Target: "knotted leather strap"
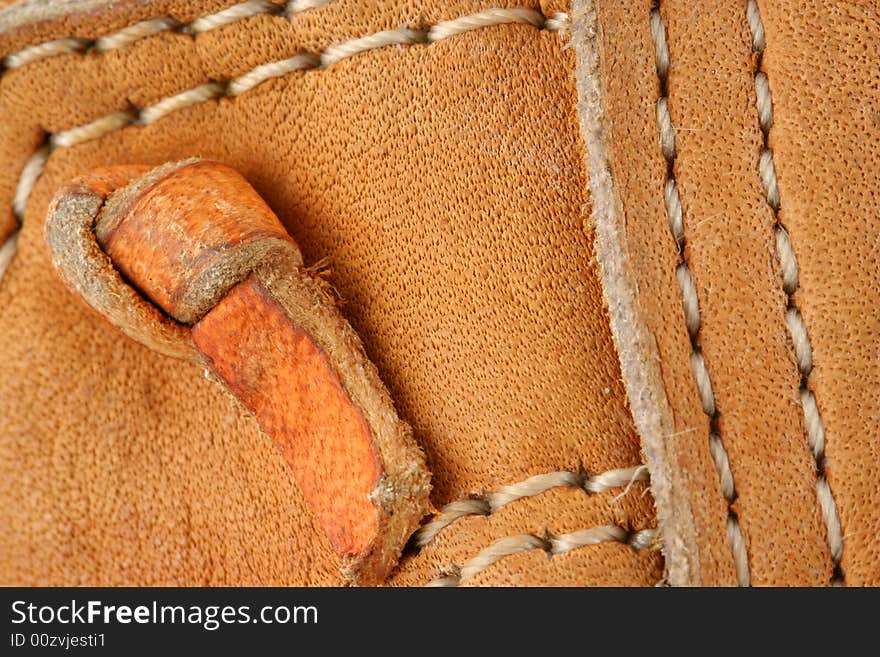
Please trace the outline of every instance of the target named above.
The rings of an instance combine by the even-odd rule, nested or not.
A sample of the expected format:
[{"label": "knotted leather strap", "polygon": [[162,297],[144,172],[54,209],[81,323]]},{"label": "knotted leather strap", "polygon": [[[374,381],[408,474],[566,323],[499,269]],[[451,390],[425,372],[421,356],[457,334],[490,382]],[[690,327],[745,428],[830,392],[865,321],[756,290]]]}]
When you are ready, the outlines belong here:
[{"label": "knotted leather strap", "polygon": [[64,187],[51,204],[45,233],[55,264],[68,286],[128,335],[154,350],[201,364],[254,414],[264,431],[275,441],[343,563],[343,570],[351,581],[363,584],[380,583],[394,565],[405,542],[428,509],[429,476],[408,425],[398,418],[392,401],[354,331],[342,317],[323,285],[304,268],[299,248],[264,201],[235,170],[216,162],[188,160],[154,168],[127,166],[99,170]]}]

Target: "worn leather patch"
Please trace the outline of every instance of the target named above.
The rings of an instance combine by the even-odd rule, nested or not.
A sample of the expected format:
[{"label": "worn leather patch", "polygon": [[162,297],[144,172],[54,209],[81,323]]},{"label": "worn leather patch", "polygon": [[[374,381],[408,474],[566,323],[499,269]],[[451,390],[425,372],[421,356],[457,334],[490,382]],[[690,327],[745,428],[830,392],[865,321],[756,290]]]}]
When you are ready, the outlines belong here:
[{"label": "worn leather patch", "polygon": [[[271,78],[236,97],[211,98],[176,110],[147,125],[123,125],[96,139],[54,150],[28,196],[18,253],[0,288],[0,330],[18,337],[2,347],[0,405],[12,422],[1,430],[9,467],[0,485],[8,524],[22,529],[4,539],[2,579],[22,583],[336,583],[337,560],[278,454],[263,445],[255,423],[189,366],[170,363],[119,335],[69,297],[51,271],[40,236],[48,201],[62,182],[98,166],[138,161],[153,164],[193,156],[221,160],[243,172],[301,246],[307,266],[324,259],[349,320],[427,455],[435,486],[432,501],[437,508],[556,471],[593,474],[641,465],[640,445],[629,413],[593,253],[588,182],[576,111],[572,53],[561,30],[499,23],[425,43],[389,45],[339,60],[329,66]],[[430,26],[500,5],[471,1],[456,4],[339,2],[292,17],[261,15],[197,35],[161,32],[106,53],[68,53],[6,71],[0,84],[0,110],[9,119],[0,128],[0,199],[10,208],[24,166],[47,132],[61,133],[134,106],[147,107],[199,85],[244,75],[262,65],[401,26]],[[644,481],[602,492],[541,493],[507,505],[499,515],[449,524],[440,540],[401,562],[400,582],[426,583],[511,535],[564,535],[598,526],[653,529],[653,506]],[[587,584],[654,584],[661,578],[662,560],[656,548],[637,550],[615,531],[607,541],[577,543],[552,557],[550,570],[502,567],[506,558],[480,572],[482,583],[551,584],[562,570],[566,581]],[[70,31],[89,39],[137,14],[137,20],[180,6],[132,3],[13,32],[12,48]],[[179,20],[216,10],[218,3],[192,2]],[[28,494],[25,479],[41,487],[39,495]],[[563,9],[546,2],[547,17]],[[541,550],[521,559],[546,559]]]},{"label": "worn leather patch", "polygon": [[[579,76],[585,129],[606,156],[592,170],[603,279],[610,297],[621,301],[611,315],[636,422],[644,440],[666,546],[672,584],[877,584],[876,516],[866,494],[879,459],[869,444],[877,433],[876,367],[871,327],[877,325],[877,261],[865,240],[877,240],[876,141],[863,139],[878,128],[861,101],[876,96],[877,55],[863,56],[865,44],[876,40],[877,12],[829,1],[798,8],[766,2],[692,4],[663,0],[659,2],[576,2],[586,18],[574,35],[580,42]],[[831,82],[841,70],[849,71],[845,87]]]}]

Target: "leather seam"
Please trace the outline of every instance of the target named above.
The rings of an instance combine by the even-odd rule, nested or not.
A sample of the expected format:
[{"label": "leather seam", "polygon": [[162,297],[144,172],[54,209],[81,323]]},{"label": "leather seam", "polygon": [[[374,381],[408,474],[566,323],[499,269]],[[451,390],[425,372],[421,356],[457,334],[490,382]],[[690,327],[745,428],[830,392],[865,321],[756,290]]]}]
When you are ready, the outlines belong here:
[{"label": "leather seam", "polygon": [[826,475],[827,460],[825,454],[825,427],[809,380],[813,369],[812,347],[807,329],[795,296],[799,288],[797,261],[789,234],[779,215],[781,203],[773,153],[770,144],[770,133],[773,123],[773,106],[768,77],[763,67],[763,56],[766,44],[764,26],[756,0],[747,0],[747,20],[752,40],[752,50],[756,53],[754,75],[758,120],[763,139],[758,164],[758,170],[763,196],[772,213],[774,221],[773,231],[781,270],[782,285],[786,298],[785,322],[792,341],[800,377],[799,393],[808,444],[815,460],[817,499],[824,524],[833,568],[831,584],[843,585],[845,577],[841,564],[843,548],[843,538],[837,506]]},{"label": "leather seam", "polygon": [[685,325],[691,343],[690,365],[703,411],[709,421],[708,447],[719,478],[721,491],[727,506],[726,532],[734,563],[738,585],[750,586],[750,570],[748,554],[738,516],[733,507],[738,497],[729,458],[720,429],[720,412],[716,404],[710,375],[702,353],[700,305],[698,291],[692,275],[687,257],[687,244],[684,227],[683,209],[676,179],[676,157],[675,130],[668,108],[668,80],[670,65],[670,54],[667,41],[666,26],[660,12],[661,0],[655,0],[650,11],[649,22],[654,49],[659,95],[656,105],[656,119],[660,149],[667,165],[664,186],[664,198],[668,223],[679,257],[675,273],[681,296]]},{"label": "leather seam", "polygon": [[[546,31],[562,31],[568,28],[567,16],[561,13],[548,18],[536,9],[496,9],[454,19],[420,30],[401,29],[378,32],[331,47],[318,54],[305,53],[283,60],[262,65],[235,79],[223,82],[210,82],[164,98],[150,107],[109,114],[86,124],[45,136],[46,140],[28,160],[20,175],[13,204],[15,217],[21,222],[30,195],[53,151],[60,148],[68,148],[99,138],[124,127],[148,125],[178,110],[206,101],[239,95],[270,79],[284,76],[291,72],[325,68],[353,55],[394,45],[424,45],[483,27],[515,23],[525,23]],[[639,551],[653,545],[657,530],[647,529],[638,531],[616,526],[600,526],[560,535],[546,534],[541,537],[527,534],[501,539],[456,570],[455,586],[504,557],[530,549],[543,549],[550,557],[582,547],[607,542],[621,543]],[[486,494],[484,500],[492,500],[493,512],[512,501],[537,494],[561,486],[575,486],[590,494],[625,486],[622,496],[629,491],[634,482],[647,480],[647,467],[642,465],[606,472],[589,478],[583,473],[568,472],[548,473]],[[172,29],[186,31],[162,17],[139,22],[96,40],[89,46],[66,44],[33,52],[37,57],[8,64],[9,57],[20,56],[22,51],[3,59],[8,69],[55,55],[92,49],[102,52],[120,48],[139,39]],[[209,16],[214,17],[236,7],[279,6],[261,2],[245,2]],[[487,513],[465,513],[444,521],[443,527],[466,515],[491,515]],[[263,13],[278,13],[277,9],[254,11],[235,20]],[[536,484],[532,480],[547,476],[553,484]],[[228,13],[217,22],[232,23]],[[526,491],[530,485],[542,489],[535,492]],[[286,8],[301,3],[288,1]],[[626,482],[612,483],[625,476]],[[512,498],[499,502],[504,495]]]},{"label": "leather seam", "polygon": [[170,16],[162,16],[135,22],[108,34],[92,39],[71,36],[54,39],[23,48],[4,57],[2,61],[3,70],[18,68],[58,55],[93,51],[102,54],[123,48],[139,40],[166,32],[175,32],[195,37],[199,34],[231,25],[240,21],[261,15],[283,15],[288,19],[301,12],[331,4],[335,0],[288,0],[280,5],[266,0],[247,0],[212,13],[201,16],[188,23],[183,23]]},{"label": "leather seam", "polygon": [[544,551],[549,558],[583,547],[605,543],[618,543],[629,547],[636,552],[653,547],[657,538],[657,532],[654,528],[635,531],[619,526],[606,525],[588,528],[565,534],[555,535],[548,532],[541,536],[530,534],[521,534],[499,539],[460,566],[452,564],[448,567],[436,578],[426,585],[430,587],[457,587],[506,557],[525,552],[536,550]]},{"label": "leather seam", "polygon": [[295,71],[304,72],[324,70],[349,57],[393,46],[428,46],[442,40],[476,30],[503,25],[526,25],[542,31],[559,32],[568,30],[568,15],[559,13],[547,18],[540,10],[520,8],[491,9],[445,21],[419,30],[404,28],[375,32],[330,47],[319,53],[300,53],[290,58],[265,63],[238,77],[222,82],[209,82],[166,97],[151,106],[107,114],[87,123],[54,133],[46,133],[43,144],[32,154],[23,168],[13,197],[13,215],[21,226],[29,197],[51,153],[60,148],[68,148],[97,139],[117,130],[130,126],[147,126],[179,110],[205,102],[222,98],[233,98],[246,92],[271,79],[283,77]]},{"label": "leather seam", "polygon": [[425,547],[438,536],[445,528],[462,518],[470,516],[491,516],[505,506],[520,499],[537,496],[556,488],[574,488],[584,491],[588,496],[618,488],[625,488],[614,500],[627,494],[636,481],[648,481],[649,477],[647,466],[640,465],[624,468],[611,470],[592,476],[583,471],[560,471],[537,475],[513,484],[502,486],[497,489],[478,496],[455,501],[445,505],[435,517],[426,523],[413,534],[411,544],[415,550],[419,550]]}]

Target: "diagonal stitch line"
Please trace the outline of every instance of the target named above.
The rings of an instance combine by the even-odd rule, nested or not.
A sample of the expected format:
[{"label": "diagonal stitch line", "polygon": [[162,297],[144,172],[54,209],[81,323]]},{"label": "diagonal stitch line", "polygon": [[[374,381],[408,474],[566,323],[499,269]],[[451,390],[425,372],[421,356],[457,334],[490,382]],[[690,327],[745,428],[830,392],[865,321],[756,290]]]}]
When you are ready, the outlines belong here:
[{"label": "diagonal stitch line", "polygon": [[0,248],[0,278],[1,280],[12,259],[17,246],[18,234],[14,233]]},{"label": "diagonal stitch line", "polygon": [[690,365],[704,414],[709,418],[709,450],[719,477],[721,491],[727,505],[726,532],[735,567],[738,585],[750,586],[750,572],[748,554],[738,517],[733,508],[737,495],[728,454],[723,441],[719,424],[720,414],[716,406],[711,379],[702,353],[700,337],[701,323],[698,292],[686,257],[686,238],[684,230],[683,209],[675,175],[676,150],[675,130],[668,107],[668,79],[670,67],[670,54],[667,41],[666,27],[659,10],[660,0],[656,0],[649,17],[660,91],[656,106],[656,119],[660,149],[667,165],[664,195],[667,217],[672,237],[679,254],[679,261],[675,273],[681,296],[685,324],[691,343]]},{"label": "diagonal stitch line", "polygon": [[793,343],[798,367],[801,376],[800,395],[808,443],[815,460],[817,477],[816,484],[817,498],[824,524],[833,567],[831,584],[842,585],[846,582],[841,564],[843,549],[843,537],[838,510],[826,476],[825,429],[814,393],[810,386],[810,375],[813,368],[812,349],[805,323],[794,296],[799,287],[797,262],[788,232],[779,217],[781,203],[772,150],[769,145],[769,136],[773,123],[773,107],[768,78],[762,67],[765,44],[765,30],[756,0],[747,0],[747,18],[752,38],[752,48],[757,55],[755,71],[756,106],[763,142],[758,168],[765,199],[772,212],[775,223],[773,229],[782,278],[782,286],[787,298],[785,321]]},{"label": "diagonal stitch line", "polygon": [[655,540],[657,530],[649,529],[633,532],[619,526],[598,526],[580,530],[567,534],[538,536],[531,534],[521,534],[500,539],[460,566],[452,565],[447,570],[447,574],[441,576],[428,583],[428,587],[456,587],[488,568],[505,557],[533,550],[542,550],[550,557],[568,552],[577,548],[609,542],[614,542],[627,545],[637,552],[647,549]]},{"label": "diagonal stitch line", "polygon": [[[302,53],[287,59],[257,66],[249,72],[225,83],[210,82],[165,98],[150,107],[109,114],[83,125],[46,136],[48,140],[31,155],[20,174],[13,200],[13,214],[21,225],[29,197],[51,154],[55,149],[71,147],[103,136],[113,131],[132,125],[148,125],[176,111],[195,104],[222,97],[235,97],[270,79],[284,76],[291,72],[323,68],[342,59],[339,55],[342,43],[322,53]],[[411,35],[414,30],[386,31],[379,33],[383,37],[370,39],[371,35],[352,40],[360,45],[355,49],[350,49],[345,56],[349,57],[363,52],[402,43],[431,43],[469,31],[505,24],[525,24],[548,31],[562,31],[568,28],[568,16],[562,12],[548,18],[537,10],[514,8],[510,9],[491,9],[447,21],[426,29],[418,39],[403,40],[401,34]],[[287,4],[287,13],[323,5],[326,0],[296,0]],[[15,241],[7,241],[10,258],[14,250]],[[0,281],[5,271],[1,270]]]},{"label": "diagonal stitch line", "polygon": [[435,518],[424,525],[413,534],[412,543],[417,549],[424,548],[444,529],[459,519],[469,516],[490,516],[506,505],[524,498],[536,496],[555,488],[566,487],[579,489],[590,495],[618,488],[625,487],[624,495],[635,481],[645,481],[649,479],[647,467],[642,465],[632,467],[612,470],[594,476],[568,471],[562,471],[536,475],[518,483],[503,486],[498,489],[470,499],[454,501],[446,505]]},{"label": "diagonal stitch line", "polygon": [[[318,55],[304,53],[282,61],[265,64],[225,84],[213,82],[170,96],[147,108],[110,114],[89,123],[49,136],[48,143],[37,150],[22,170],[13,204],[15,215],[21,220],[30,194],[52,151],[85,142],[130,125],[148,125],[179,109],[222,96],[236,96],[271,78],[283,76],[292,71],[326,67],[346,57],[394,44],[431,43],[476,29],[499,24],[522,23],[550,31],[562,31],[568,28],[568,15],[560,13],[548,18],[539,11],[513,8],[488,10],[435,25],[424,32],[404,29],[381,32],[335,46]],[[487,508],[458,507],[467,502],[447,504],[440,518],[422,528],[422,547],[442,529],[464,515],[487,515],[516,500],[539,494],[557,486],[576,486],[590,494],[625,486],[625,494],[634,482],[647,479],[647,468],[643,465],[606,472],[592,477],[570,472],[560,472],[537,476],[486,494],[481,502]],[[514,536],[497,542],[460,568],[453,584],[448,576],[432,584],[441,586],[456,585],[504,557],[528,549],[542,548],[550,555],[559,554],[584,546],[610,541],[627,544],[638,551],[652,544],[656,534],[655,529],[632,533],[624,528],[607,526],[586,529],[564,535],[541,538],[529,535]],[[170,29],[182,29],[174,19],[159,18],[138,23],[98,40],[94,46],[101,51],[119,48],[138,39]],[[260,13],[258,5],[265,10],[268,3],[245,2],[189,25],[193,32],[205,31]],[[13,66],[20,66],[45,57],[83,49],[81,40],[68,39],[32,47],[29,54],[13,56]],[[15,248],[18,236],[14,234],[0,250],[0,279]],[[287,3],[288,14],[292,7],[307,8],[325,4],[324,0],[299,0]]]},{"label": "diagonal stitch line", "polygon": [[509,24],[523,24],[549,31],[559,31],[567,27],[567,16],[561,13],[547,19],[539,10],[514,8],[487,10],[441,23],[419,31],[407,29],[382,31],[332,46],[321,53],[302,53],[290,58],[257,66],[248,73],[226,82],[209,82],[165,98],[149,107],[108,114],[82,125],[48,135],[47,143],[33,154],[22,171],[14,198],[13,213],[21,223],[28,199],[50,154],[57,148],[67,148],[102,137],[116,130],[132,125],[148,125],[174,112],[196,104],[223,97],[234,97],[252,89],[267,80],[285,75],[293,71],[323,69],[349,57],[371,50],[381,49],[393,45],[429,44],[453,36],[488,27]]},{"label": "diagonal stitch line", "polygon": [[282,15],[291,18],[296,14],[314,8],[328,5],[333,0],[290,0],[281,5],[265,0],[248,0],[198,18],[187,24],[182,23],[172,17],[166,16],[140,21],[95,39],[72,37],[56,39],[24,48],[3,58],[1,68],[8,69],[18,68],[57,55],[93,50],[102,53],[123,48],[139,40],[165,32],[173,31],[195,36],[201,33],[221,28],[258,15]]}]

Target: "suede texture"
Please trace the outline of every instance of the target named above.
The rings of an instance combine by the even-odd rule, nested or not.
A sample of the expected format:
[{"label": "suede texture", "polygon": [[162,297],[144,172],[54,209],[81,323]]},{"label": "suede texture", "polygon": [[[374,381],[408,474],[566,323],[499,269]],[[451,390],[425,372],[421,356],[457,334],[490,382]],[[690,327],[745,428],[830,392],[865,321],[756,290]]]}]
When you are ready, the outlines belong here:
[{"label": "suede texture", "polygon": [[[877,9],[828,0],[806,6],[757,1],[764,27],[763,56],[754,49],[746,2],[691,3],[668,0],[659,2],[669,57],[667,81],[659,78],[650,13],[658,4],[646,0],[574,2],[587,16],[593,9],[598,68],[580,73],[599,77],[602,137],[609,154],[607,182],[595,169],[591,176],[613,199],[593,217],[599,225],[614,224],[622,237],[600,261],[609,295],[627,294],[632,307],[615,323],[615,338],[633,352],[623,357],[634,364],[624,372],[651,468],[672,584],[732,585],[737,581],[728,530],[728,507],[709,445],[710,419],[703,410],[690,363],[691,346],[676,275],[679,258],[664,207],[664,184],[671,175],[677,183],[684,219],[684,254],[699,298],[699,349],[711,378],[720,431],[737,491],[730,508],[742,529],[752,585],[825,585],[832,581],[865,586],[879,583],[877,513],[868,491],[876,489],[878,417],[876,338],[878,331],[878,159],[876,118],[867,108],[877,104],[878,54],[866,45],[877,41]],[[766,199],[759,166],[764,141],[757,105],[756,72],[766,74],[774,105],[767,147],[772,149],[781,200],[778,219],[787,229],[799,269],[799,288],[787,299],[776,238],[774,214]],[[825,475],[842,522],[843,556],[836,571],[816,484]],[[825,427],[825,459],[818,465],[809,443],[800,393],[805,386],[812,390]],[[812,347],[812,371],[803,376],[786,319],[789,306],[799,309]],[[656,107],[664,95],[675,134],[675,155],[670,165],[661,152]]]},{"label": "suede texture", "polygon": [[[527,25],[495,25],[423,45],[388,47],[269,81],[237,97],[210,101],[181,109],[148,126],[129,126],[89,142],[53,152],[28,201],[17,254],[0,285],[0,334],[11,337],[0,345],[0,515],[0,582],[14,584],[339,584],[338,560],[278,452],[245,411],[190,364],[169,359],[132,342],[66,291],[49,263],[41,232],[50,198],[63,183],[98,166],[129,163],[155,164],[195,156],[218,160],[238,169],[269,204],[301,248],[308,266],[324,259],[349,320],[428,459],[435,507],[548,472],[582,469],[591,474],[641,464],[640,445],[627,404],[593,253],[587,173],[577,117],[573,51],[563,48],[569,36]],[[65,130],[127,107],[148,105],[198,84],[239,75],[263,63],[401,25],[429,25],[491,7],[541,5],[521,2],[339,2],[293,16],[257,16],[196,37],[175,33],[158,34],[109,53],[64,54],[4,72],[0,85],[0,201],[8,210],[24,164],[47,132]],[[638,483],[591,496],[578,489],[557,489],[508,505],[491,516],[460,519],[419,552],[405,555],[391,584],[424,585],[451,564],[462,565],[497,540],[516,534],[561,534],[608,523],[638,530],[655,526],[653,500]],[[550,557],[538,551],[506,557],[468,582],[479,584],[654,585],[662,576],[661,552],[609,541]],[[71,33],[90,38],[138,20],[170,13],[183,22],[218,9],[219,2],[128,2],[8,28],[2,52]],[[545,15],[565,8],[546,2]]]}]

